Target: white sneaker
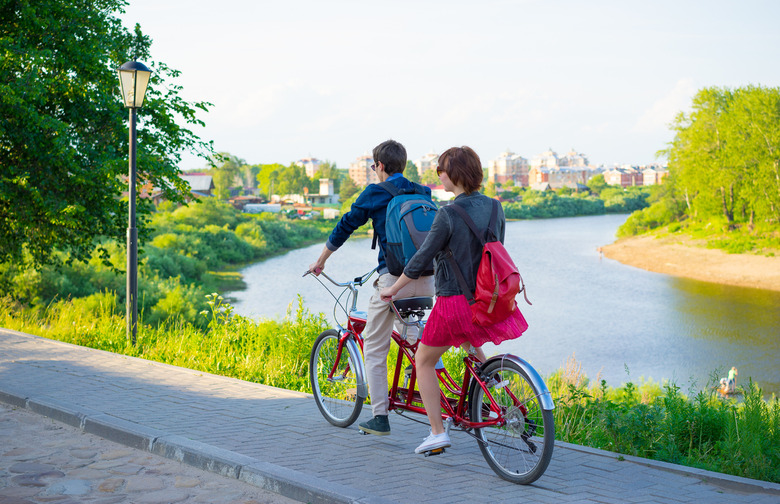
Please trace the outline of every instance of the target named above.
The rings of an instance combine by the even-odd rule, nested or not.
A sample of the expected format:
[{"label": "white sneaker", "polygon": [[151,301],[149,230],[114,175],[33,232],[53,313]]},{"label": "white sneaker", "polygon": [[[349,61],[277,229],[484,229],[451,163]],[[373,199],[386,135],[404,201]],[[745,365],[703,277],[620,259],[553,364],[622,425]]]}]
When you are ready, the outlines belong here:
[{"label": "white sneaker", "polygon": [[432,450],[442,448],[450,447],[451,445],[450,439],[447,433],[446,432],[439,434],[435,435],[431,433],[415,450],[415,454],[420,454]]}]

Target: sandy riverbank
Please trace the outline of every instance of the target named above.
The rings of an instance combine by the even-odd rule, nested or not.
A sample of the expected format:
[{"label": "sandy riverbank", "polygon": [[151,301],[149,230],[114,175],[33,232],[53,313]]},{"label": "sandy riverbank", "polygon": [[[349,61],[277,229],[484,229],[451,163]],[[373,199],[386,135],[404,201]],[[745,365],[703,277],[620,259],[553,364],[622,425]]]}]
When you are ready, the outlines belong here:
[{"label": "sandy riverbank", "polygon": [[699,246],[689,238],[678,235],[659,237],[643,235],[619,240],[612,244],[603,246],[602,250],[605,257],[616,260],[624,264],[655,272],[704,281],[730,285],[780,291],[780,257],[770,257],[746,254],[729,254],[721,250],[709,249]]}]

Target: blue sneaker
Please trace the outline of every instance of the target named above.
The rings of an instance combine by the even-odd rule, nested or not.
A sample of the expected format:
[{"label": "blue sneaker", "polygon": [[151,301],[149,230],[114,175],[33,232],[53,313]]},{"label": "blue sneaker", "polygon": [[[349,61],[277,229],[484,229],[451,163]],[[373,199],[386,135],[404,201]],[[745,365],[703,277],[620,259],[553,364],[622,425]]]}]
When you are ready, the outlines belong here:
[{"label": "blue sneaker", "polygon": [[380,435],[389,435],[390,431],[388,415],[378,415],[365,422],[359,424],[359,430],[369,434]]}]

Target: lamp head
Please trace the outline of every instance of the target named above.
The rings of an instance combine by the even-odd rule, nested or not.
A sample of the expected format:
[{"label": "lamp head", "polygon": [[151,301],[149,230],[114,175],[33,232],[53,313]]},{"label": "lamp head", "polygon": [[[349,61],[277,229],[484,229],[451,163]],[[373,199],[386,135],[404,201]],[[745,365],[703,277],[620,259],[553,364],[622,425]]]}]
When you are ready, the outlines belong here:
[{"label": "lamp head", "polygon": [[133,61],[123,64],[118,70],[122,100],[126,107],[133,108],[140,108],[143,104],[145,95],[151,74],[151,71],[142,63]]}]

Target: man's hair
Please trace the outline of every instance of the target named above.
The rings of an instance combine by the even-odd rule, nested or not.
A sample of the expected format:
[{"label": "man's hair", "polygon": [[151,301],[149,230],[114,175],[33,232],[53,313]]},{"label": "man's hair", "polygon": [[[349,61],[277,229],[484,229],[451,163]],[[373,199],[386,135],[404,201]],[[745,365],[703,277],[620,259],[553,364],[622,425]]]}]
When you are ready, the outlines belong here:
[{"label": "man's hair", "polygon": [[482,164],[479,157],[474,150],[466,146],[461,147],[452,147],[440,155],[438,163],[440,168],[444,171],[455,185],[462,185],[467,195],[470,194],[480,188],[483,178]]},{"label": "man's hair", "polygon": [[388,140],[376,146],[373,150],[373,159],[375,163],[382,162],[385,168],[385,172],[389,175],[396,173],[403,173],[406,166],[407,158],[406,150],[402,144],[393,140]]}]

